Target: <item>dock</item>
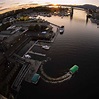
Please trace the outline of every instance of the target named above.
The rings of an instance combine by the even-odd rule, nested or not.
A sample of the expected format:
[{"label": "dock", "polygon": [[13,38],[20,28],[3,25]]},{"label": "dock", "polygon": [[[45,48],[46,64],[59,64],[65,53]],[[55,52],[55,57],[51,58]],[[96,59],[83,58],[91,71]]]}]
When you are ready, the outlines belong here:
[{"label": "dock", "polygon": [[60,28],[61,26],[55,24],[50,22],[48,22],[48,23],[57,27]]},{"label": "dock", "polygon": [[41,56],[46,56],[46,54],[39,53],[31,51],[29,51],[29,53]]},{"label": "dock", "polygon": [[[27,26],[21,23],[19,23],[19,27],[20,26],[22,25],[22,29],[24,30],[17,31],[15,34],[11,35],[5,39],[0,43],[1,48],[2,46],[3,51],[4,52],[0,53],[0,62],[2,73],[2,75],[0,75],[1,79],[0,86],[0,92],[5,85],[6,85],[6,87],[10,86],[11,88],[9,88],[17,94],[19,91],[21,87],[22,82],[25,81],[29,83],[32,83],[33,77],[38,71],[44,61],[47,61],[48,57],[46,53],[48,51],[41,47],[46,45],[49,46],[55,41],[55,40],[59,32],[59,30],[58,32],[60,26],[59,26],[49,22],[45,24],[50,24],[56,26],[56,30],[57,29],[53,34],[50,39],[41,40],[39,39],[33,42],[33,43],[29,48],[24,51],[26,52],[20,52],[23,51],[24,46],[26,46],[29,42],[33,40],[33,37],[29,36],[28,31],[27,33],[28,29]],[[38,51],[40,51],[41,52],[37,52],[37,50],[33,51],[35,47],[38,48],[42,49]],[[26,55],[30,55],[30,58],[23,57]],[[9,63],[8,64],[4,66],[5,62]],[[18,26],[18,24],[16,21],[16,26]],[[7,72],[9,74],[6,74],[6,70]],[[5,92],[8,93],[9,93],[9,91]],[[51,48],[47,49],[50,50],[50,49]],[[9,70],[10,67],[10,72]],[[6,84],[7,82],[7,86]],[[28,24],[29,26],[29,23]],[[9,84],[10,82],[10,85]]]}]

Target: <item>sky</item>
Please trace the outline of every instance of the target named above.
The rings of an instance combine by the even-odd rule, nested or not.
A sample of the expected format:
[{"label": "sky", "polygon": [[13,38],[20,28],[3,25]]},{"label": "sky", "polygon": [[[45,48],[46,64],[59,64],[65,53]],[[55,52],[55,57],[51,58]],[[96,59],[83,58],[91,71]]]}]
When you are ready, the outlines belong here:
[{"label": "sky", "polygon": [[19,7],[24,7],[21,5],[25,5],[26,6],[25,4],[28,4],[27,6],[29,6],[29,4],[35,3],[42,4],[47,4],[51,3],[56,4],[81,4],[79,5],[88,4],[92,4],[98,6],[99,6],[99,0],[0,0],[0,12],[1,12],[5,10],[12,9],[17,9]]}]

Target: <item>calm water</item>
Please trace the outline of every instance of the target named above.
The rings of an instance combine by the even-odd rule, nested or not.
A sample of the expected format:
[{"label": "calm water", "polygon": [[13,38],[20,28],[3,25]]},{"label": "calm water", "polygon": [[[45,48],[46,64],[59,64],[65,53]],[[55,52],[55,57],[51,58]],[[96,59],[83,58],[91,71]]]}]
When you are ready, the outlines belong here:
[{"label": "calm water", "polygon": [[88,99],[92,97],[95,97],[92,99],[95,99],[96,96],[99,96],[98,93],[99,95],[99,76],[98,78],[99,72],[99,28],[97,28],[96,24],[91,23],[89,19],[87,24],[86,21],[86,13],[83,11],[78,10],[74,10],[74,14],[72,19],[68,16],[69,17],[64,17],[62,18],[57,16],[47,17],[43,17],[44,19],[61,26],[62,25],[66,26],[65,27],[65,32],[62,34],[58,34],[58,35],[54,43],[52,43],[51,48],[47,53],[47,56],[51,58],[43,67],[46,74],[52,77],[56,77],[63,74],[66,70],[76,64],[77,65],[79,66],[79,71],[69,80],[62,83],[56,84],[52,84],[44,82],[41,78],[39,82],[36,86],[32,84],[27,83],[23,83],[23,85],[21,89],[19,94],[18,99],[34,99],[32,98],[36,97],[35,99],[43,98],[46,99],[72,99],[73,96],[73,98],[84,99]]}]

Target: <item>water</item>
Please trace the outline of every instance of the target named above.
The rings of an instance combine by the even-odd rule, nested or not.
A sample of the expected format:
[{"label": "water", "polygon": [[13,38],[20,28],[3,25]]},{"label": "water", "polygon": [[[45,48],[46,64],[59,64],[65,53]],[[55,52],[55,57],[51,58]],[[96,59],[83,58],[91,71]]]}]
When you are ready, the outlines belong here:
[{"label": "water", "polygon": [[54,43],[52,43],[51,48],[47,53],[47,56],[50,57],[50,60],[43,65],[43,68],[47,75],[51,76],[52,77],[57,77],[63,75],[65,71],[71,67],[76,64],[77,65],[79,66],[79,70],[78,71],[70,80],[62,82],[63,83],[53,84],[44,82],[41,78],[39,82],[37,85],[35,85],[24,82],[19,94],[18,99],[33,99],[35,96],[35,99],[43,98],[46,99],[73,99],[71,98],[85,99],[94,98],[94,99],[98,96],[99,92],[99,85],[98,87],[99,81],[98,79],[99,71],[99,28],[97,28],[96,24],[91,23],[90,20],[86,21],[86,14],[84,11],[78,10],[74,10],[74,13],[72,18],[68,17],[64,17],[62,18],[57,16],[47,17],[41,17],[44,18],[44,19],[61,26],[62,25],[66,26],[65,27],[65,32],[62,34],[58,34],[58,35]]}]

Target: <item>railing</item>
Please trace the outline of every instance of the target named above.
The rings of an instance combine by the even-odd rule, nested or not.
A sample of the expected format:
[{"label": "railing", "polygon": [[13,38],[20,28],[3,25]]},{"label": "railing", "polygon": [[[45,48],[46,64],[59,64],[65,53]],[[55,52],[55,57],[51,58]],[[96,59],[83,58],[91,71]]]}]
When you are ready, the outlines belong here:
[{"label": "railing", "polygon": [[17,92],[19,91],[21,84],[28,71],[29,71],[30,65],[29,63],[25,63],[25,65],[24,63],[21,69],[13,83],[11,87],[11,88]]}]

